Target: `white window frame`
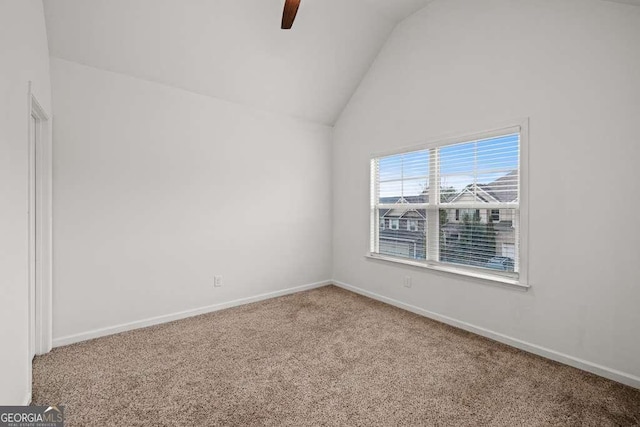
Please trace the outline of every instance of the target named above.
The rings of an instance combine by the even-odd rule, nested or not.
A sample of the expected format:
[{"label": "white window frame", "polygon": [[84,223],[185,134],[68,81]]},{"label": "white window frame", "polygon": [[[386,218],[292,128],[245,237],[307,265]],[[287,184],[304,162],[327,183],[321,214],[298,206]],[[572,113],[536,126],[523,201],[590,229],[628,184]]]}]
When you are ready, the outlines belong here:
[{"label": "white window frame", "polygon": [[400,226],[400,219],[390,219],[389,225],[389,229],[392,230],[399,230]]},{"label": "white window frame", "polygon": [[[528,160],[529,119],[525,118],[494,127],[488,131],[478,132],[440,138],[421,144],[390,151],[371,154],[370,167],[370,217],[370,239],[366,258],[417,267],[469,277],[482,281],[514,286],[523,289],[529,288],[528,273],[528,260],[529,256],[528,245],[528,213],[529,209],[528,186],[529,165]],[[502,136],[519,132],[520,138],[520,151],[518,203],[512,207],[519,210],[514,221],[518,221],[517,246],[516,261],[519,273],[516,277],[485,269],[446,264],[435,261],[439,259],[438,249],[439,229],[439,209],[448,207],[440,206],[439,185],[430,185],[440,181],[438,176],[439,168],[437,164],[438,158],[435,154],[439,147]],[[427,210],[427,237],[430,241],[428,247],[427,259],[419,261],[378,254],[378,210],[380,206],[374,199],[373,195],[378,193],[375,163],[378,158],[421,150],[430,149],[429,203],[421,207]],[[509,208],[509,204],[501,204],[498,208]],[[492,209],[488,206],[483,209]]]},{"label": "white window frame", "polygon": [[[409,231],[413,232],[418,231],[418,220],[416,219],[407,219],[407,228],[406,226],[407,231]],[[413,228],[412,226],[413,224]]]}]

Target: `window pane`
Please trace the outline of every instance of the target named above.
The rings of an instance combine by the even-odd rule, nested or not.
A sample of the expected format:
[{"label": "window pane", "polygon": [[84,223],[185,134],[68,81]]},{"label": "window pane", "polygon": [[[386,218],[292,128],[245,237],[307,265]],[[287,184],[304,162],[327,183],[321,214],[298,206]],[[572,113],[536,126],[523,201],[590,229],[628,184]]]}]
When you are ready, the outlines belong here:
[{"label": "window pane", "polygon": [[392,181],[388,182],[380,182],[380,192],[379,203],[397,203],[401,199],[403,186],[401,181]]},{"label": "window pane", "polygon": [[411,179],[407,179],[403,181],[403,196],[407,202],[412,203],[424,203],[425,199],[425,195],[427,195],[428,191],[427,185],[429,179],[425,177],[423,178]]},{"label": "window pane", "polygon": [[506,203],[514,203],[518,202],[518,182],[519,178],[517,169],[506,173],[505,172],[497,173],[479,174],[478,179],[477,194],[479,201]]},{"label": "window pane", "polygon": [[478,141],[476,146],[477,152],[476,158],[477,160],[477,169],[481,171],[487,170],[504,169],[517,169],[519,162],[519,134],[510,135]]},{"label": "window pane", "polygon": [[391,156],[385,157],[379,159],[379,178],[381,182],[389,180],[397,180],[402,179],[402,159],[403,155],[395,155]]},{"label": "window pane", "polygon": [[470,266],[508,272],[517,271],[516,260],[516,247],[518,240],[515,218],[518,212],[516,209],[499,209],[500,222],[494,222],[495,212],[490,209],[440,209],[440,262]]},{"label": "window pane", "polygon": [[475,142],[470,143],[456,144],[440,148],[440,156],[441,174],[459,174],[473,171],[475,167]]},{"label": "window pane", "polygon": [[388,204],[403,203],[428,203],[428,178],[414,178],[401,181],[380,182],[380,195],[378,201],[380,203]]},{"label": "window pane", "polygon": [[519,133],[499,137],[440,147],[440,187],[442,203],[509,202],[517,202],[519,157]]},{"label": "window pane", "polygon": [[379,226],[378,232],[379,238],[379,253],[385,255],[409,259],[426,260],[426,210],[384,209],[379,209],[380,224],[387,223],[386,227]]},{"label": "window pane", "polygon": [[429,150],[422,150],[413,152],[384,157],[378,159],[378,178],[379,186],[378,203],[425,203],[425,198],[428,192],[429,168]]},{"label": "window pane", "polygon": [[429,151],[425,150],[403,154],[403,178],[428,177],[429,173]]}]

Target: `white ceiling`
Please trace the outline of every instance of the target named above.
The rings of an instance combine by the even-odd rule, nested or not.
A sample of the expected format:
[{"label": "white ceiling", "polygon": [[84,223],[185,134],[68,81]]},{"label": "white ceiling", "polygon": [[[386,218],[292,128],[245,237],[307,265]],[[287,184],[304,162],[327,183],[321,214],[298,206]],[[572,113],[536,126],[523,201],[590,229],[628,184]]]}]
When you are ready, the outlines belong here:
[{"label": "white ceiling", "polygon": [[44,0],[50,52],[52,56],[181,88],[198,93],[327,124],[334,123],[396,23],[425,6],[431,0],[302,0],[293,30],[287,31],[279,30],[284,0]]}]

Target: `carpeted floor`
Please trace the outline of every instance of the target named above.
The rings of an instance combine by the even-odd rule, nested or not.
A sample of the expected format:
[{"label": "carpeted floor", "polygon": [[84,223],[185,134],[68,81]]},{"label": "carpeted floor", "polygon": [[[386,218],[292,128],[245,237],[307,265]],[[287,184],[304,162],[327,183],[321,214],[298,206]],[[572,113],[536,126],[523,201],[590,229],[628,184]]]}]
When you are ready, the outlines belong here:
[{"label": "carpeted floor", "polygon": [[59,348],[34,360],[33,404],[64,404],[68,426],[117,426],[164,425],[189,426],[227,425],[234,426],[262,425],[457,426],[581,425],[596,426],[640,425],[640,391],[488,340],[331,286]]}]

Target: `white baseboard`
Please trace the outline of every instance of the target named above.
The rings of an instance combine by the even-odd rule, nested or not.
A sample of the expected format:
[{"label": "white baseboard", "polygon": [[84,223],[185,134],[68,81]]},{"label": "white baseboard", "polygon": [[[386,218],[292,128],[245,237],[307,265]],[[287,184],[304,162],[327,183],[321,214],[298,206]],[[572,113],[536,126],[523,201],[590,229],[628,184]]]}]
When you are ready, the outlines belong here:
[{"label": "white baseboard", "polygon": [[331,280],[327,280],[304,285],[266,293],[208,306],[155,317],[113,326],[61,337],[53,339],[53,347],[59,347],[104,336],[169,322],[221,310],[290,294],[304,291],[332,284]]},{"label": "white baseboard", "polygon": [[331,282],[337,286],[356,293],[435,320],[494,340],[525,351],[562,363],[615,381],[632,387],[640,389],[640,377],[613,369],[530,343],[443,315],[436,313],[375,293],[335,280]]},{"label": "white baseboard", "polygon": [[23,401],[23,406],[29,406],[31,404],[32,398],[32,393],[30,392],[28,392],[24,400]]}]

